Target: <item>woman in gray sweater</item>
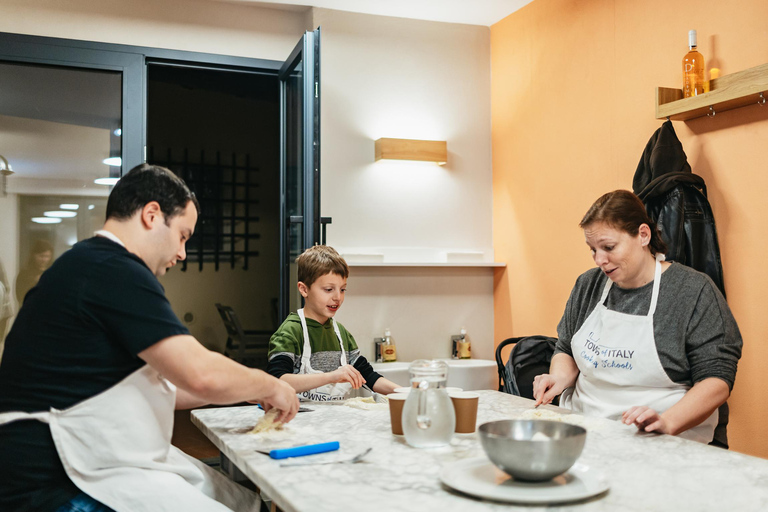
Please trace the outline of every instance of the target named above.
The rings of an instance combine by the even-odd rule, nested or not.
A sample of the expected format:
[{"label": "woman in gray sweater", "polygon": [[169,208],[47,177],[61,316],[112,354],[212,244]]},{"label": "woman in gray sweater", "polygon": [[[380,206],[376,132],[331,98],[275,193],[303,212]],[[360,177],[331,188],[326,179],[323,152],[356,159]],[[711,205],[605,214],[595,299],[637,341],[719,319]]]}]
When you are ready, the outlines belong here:
[{"label": "woman in gray sweater", "polygon": [[533,391],[538,403],[548,403],[562,392],[561,405],[575,411],[623,421],[644,431],[671,434],[706,443],[712,442],[718,420],[718,408],[727,400],[733,385],[743,342],[738,327],[723,296],[708,276],[683,265],[664,261],[665,245],[653,221],[649,218],[641,201],[631,192],[620,190],[603,195],[593,204],[580,223],[597,267],[586,272],[577,279],[558,327],[558,342],[549,373],[536,377]]}]

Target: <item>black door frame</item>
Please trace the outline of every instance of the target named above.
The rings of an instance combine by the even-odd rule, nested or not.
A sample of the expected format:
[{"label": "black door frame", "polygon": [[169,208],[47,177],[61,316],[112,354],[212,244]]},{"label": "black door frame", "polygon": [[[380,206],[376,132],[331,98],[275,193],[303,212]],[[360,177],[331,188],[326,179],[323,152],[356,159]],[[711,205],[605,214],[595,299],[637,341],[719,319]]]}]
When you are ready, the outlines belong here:
[{"label": "black door frame", "polygon": [[[280,61],[127,45],[5,33],[0,32],[0,61],[15,63],[25,63],[118,71],[122,72],[123,88],[121,153],[123,163],[120,175],[134,167],[146,161],[147,69],[150,64],[189,67],[235,72],[256,73],[279,76],[280,70],[300,56],[295,49],[287,61]],[[313,180],[312,190],[316,190],[317,201],[306,211],[313,212],[319,228],[319,150],[319,129],[316,134],[317,150],[309,153],[314,159],[306,168],[315,170],[306,179]],[[288,312],[282,306],[288,302],[289,284],[281,277],[279,295],[279,317],[284,318]],[[283,256],[282,252],[279,271],[282,277]],[[281,219],[283,215],[284,197],[281,197]],[[319,63],[312,60],[313,69],[319,68]],[[314,55],[314,50],[309,52],[303,51],[304,55]],[[311,115],[319,117],[319,108]],[[318,38],[314,38],[312,45],[319,44]],[[283,229],[281,229],[281,248],[283,244]],[[319,234],[313,239],[319,241]]]}]

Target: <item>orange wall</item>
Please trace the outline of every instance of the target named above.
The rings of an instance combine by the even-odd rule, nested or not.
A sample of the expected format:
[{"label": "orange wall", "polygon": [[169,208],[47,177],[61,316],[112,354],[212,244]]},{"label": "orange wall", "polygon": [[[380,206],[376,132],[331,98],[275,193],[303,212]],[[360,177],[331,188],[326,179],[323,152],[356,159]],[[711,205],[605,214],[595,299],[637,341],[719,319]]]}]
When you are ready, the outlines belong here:
[{"label": "orange wall", "polygon": [[[577,224],[591,203],[604,192],[620,188],[631,189],[633,175],[647,140],[662,123],[654,115],[655,86],[681,87],[680,61],[687,50],[687,30],[698,29],[699,48],[709,66],[715,60],[724,75],[768,62],[768,1],[743,0],[736,5],[718,0],[537,0],[491,27],[494,243],[496,260],[508,263],[495,277],[495,340],[536,333],[553,335],[576,276],[594,265]],[[755,105],[674,125],[695,173],[705,178],[718,229],[728,299],[744,338],[744,350],[732,396],[729,432],[732,449],[768,459],[768,390],[761,367],[768,364],[768,268],[766,264],[768,208],[768,108]]]}]

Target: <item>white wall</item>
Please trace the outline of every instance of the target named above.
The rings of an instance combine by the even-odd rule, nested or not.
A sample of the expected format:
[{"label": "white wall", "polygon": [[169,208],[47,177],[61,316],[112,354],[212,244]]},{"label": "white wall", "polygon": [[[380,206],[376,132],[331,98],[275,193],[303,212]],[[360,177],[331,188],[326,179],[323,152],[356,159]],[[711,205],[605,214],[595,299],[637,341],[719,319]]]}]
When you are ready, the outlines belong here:
[{"label": "white wall", "polygon": [[[9,284],[13,293],[16,275],[18,274],[19,266],[17,250],[18,234],[18,196],[10,191],[5,198],[0,193],[0,262],[2,262]],[[8,188],[10,189],[13,176],[8,178]]]},{"label": "white wall", "polygon": [[[322,146],[322,214],[335,218],[329,230],[329,240],[346,252],[375,247],[389,260],[403,252],[401,248],[473,250],[492,252],[491,218],[490,107],[490,43],[488,27],[451,24],[315,9],[314,24],[321,26]],[[448,165],[397,161],[374,161],[374,140],[383,137],[448,141]]]},{"label": "white wall", "polygon": [[[492,231],[490,121],[490,41],[488,28],[314,9],[313,26],[321,26],[321,116],[322,214],[334,218],[328,229],[328,242],[344,254],[378,253],[387,261],[445,261],[447,251],[481,251],[487,261],[492,259]],[[493,358],[493,271],[489,268],[352,267],[345,304],[336,318],[352,332],[366,357],[373,356],[373,341],[388,326],[397,343],[399,360],[450,356],[450,336],[465,326],[473,343],[474,357]],[[447,166],[406,162],[374,161],[374,140],[383,137],[446,140],[449,153]]]},{"label": "white wall", "polygon": [[[492,259],[490,132],[490,37],[488,28],[312,9],[309,14],[207,0],[68,0],[4,0],[0,7],[0,31],[281,60],[286,58],[305,29],[322,26],[322,135],[322,214],[335,219],[328,229],[329,243],[347,253],[370,249],[398,259],[440,259],[449,251],[477,251]],[[492,270],[485,268],[397,269],[352,267],[348,298],[338,317],[356,337],[365,355],[371,356],[372,339],[389,326],[399,346],[400,359],[448,355],[450,335],[466,326],[476,356],[490,358],[493,345]],[[449,161],[445,167],[399,162],[374,162],[374,139],[382,137],[437,139],[448,141]]]},{"label": "white wall", "polygon": [[0,31],[4,32],[172,49],[276,60],[286,60],[306,26],[305,14],[298,12],[260,8],[253,5],[204,0],[69,0],[65,2],[58,0],[3,0],[0,4]]},{"label": "white wall", "polygon": [[407,361],[424,358],[449,358],[451,350],[450,336],[456,334],[464,327],[472,344],[472,354],[474,358],[492,359],[494,349],[492,336],[493,312],[493,272],[491,268],[403,267],[376,268],[352,266],[345,301],[336,318],[353,334],[364,356],[370,359],[373,355],[373,338],[383,336],[385,328],[389,328],[398,350],[398,360]]}]

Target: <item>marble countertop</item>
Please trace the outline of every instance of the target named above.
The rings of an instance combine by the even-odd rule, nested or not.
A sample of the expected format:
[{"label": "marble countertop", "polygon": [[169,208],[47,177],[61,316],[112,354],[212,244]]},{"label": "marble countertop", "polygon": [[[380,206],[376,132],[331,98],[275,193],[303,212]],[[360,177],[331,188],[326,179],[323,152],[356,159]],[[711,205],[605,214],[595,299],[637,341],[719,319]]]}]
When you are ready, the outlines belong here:
[{"label": "marble countertop", "polygon": [[[307,404],[314,411],[301,413],[281,432],[262,435],[248,433],[263,412],[255,406],[192,410],[192,420],[231,461],[285,512],[328,512],[341,510],[470,512],[484,510],[674,511],[768,511],[768,461],[669,436],[639,434],[636,428],[600,418],[575,417],[574,422],[586,427],[588,432],[585,448],[578,462],[604,474],[610,485],[609,492],[577,503],[543,506],[519,505],[488,501],[463,495],[441,484],[439,477],[442,468],[457,461],[485,456],[476,434],[455,434],[450,446],[433,449],[416,449],[407,445],[403,437],[391,435],[388,409],[362,410],[342,405]],[[341,451],[311,456],[329,460],[355,455],[370,447],[374,448],[361,463],[286,467],[255,450],[340,440]],[[530,413],[533,401],[494,391],[479,391],[478,425],[492,420],[517,418]],[[544,410],[567,412],[547,405]]]}]

